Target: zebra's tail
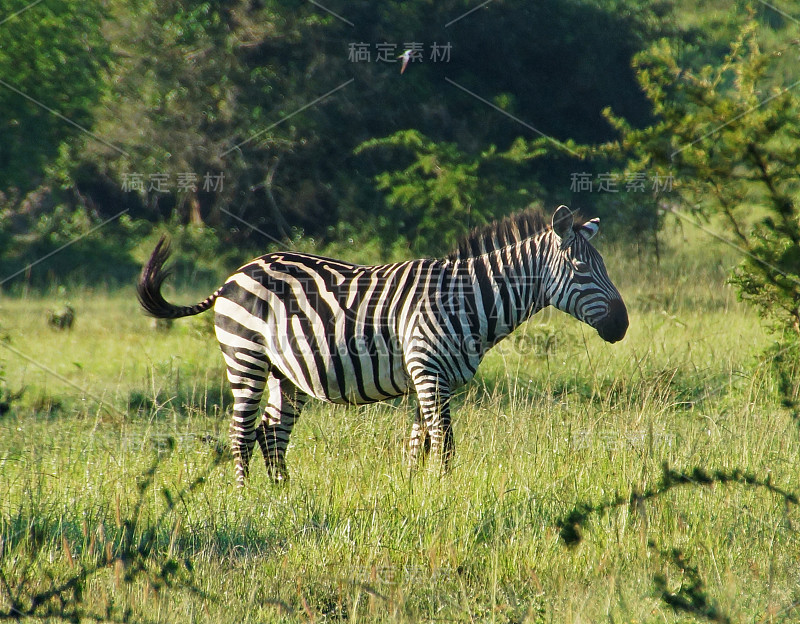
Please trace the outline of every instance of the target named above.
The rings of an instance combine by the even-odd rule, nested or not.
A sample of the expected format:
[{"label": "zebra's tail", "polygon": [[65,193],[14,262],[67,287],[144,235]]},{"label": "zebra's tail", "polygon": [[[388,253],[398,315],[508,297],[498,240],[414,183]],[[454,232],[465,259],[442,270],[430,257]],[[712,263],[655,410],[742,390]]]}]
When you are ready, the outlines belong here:
[{"label": "zebra's tail", "polygon": [[193,306],[177,306],[166,301],[161,293],[161,288],[165,280],[171,273],[170,269],[165,269],[164,266],[170,255],[169,243],[163,235],[142,270],[137,287],[137,295],[140,303],[148,315],[156,318],[171,319],[199,314],[209,309],[224,289],[224,285],[207,298]]}]

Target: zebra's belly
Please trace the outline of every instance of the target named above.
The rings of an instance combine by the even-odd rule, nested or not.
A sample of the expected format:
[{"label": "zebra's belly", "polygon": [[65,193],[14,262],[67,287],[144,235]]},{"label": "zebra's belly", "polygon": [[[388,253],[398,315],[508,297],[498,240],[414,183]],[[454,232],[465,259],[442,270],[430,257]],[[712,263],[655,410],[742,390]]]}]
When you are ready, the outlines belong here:
[{"label": "zebra's belly", "polygon": [[359,345],[357,339],[351,339],[349,344],[337,344],[331,341],[313,344],[307,341],[297,340],[287,349],[276,349],[267,347],[267,356],[273,365],[303,391],[312,396],[329,402],[343,404],[359,404],[370,403],[406,394],[409,390],[410,383],[401,354],[378,351],[372,346]]}]

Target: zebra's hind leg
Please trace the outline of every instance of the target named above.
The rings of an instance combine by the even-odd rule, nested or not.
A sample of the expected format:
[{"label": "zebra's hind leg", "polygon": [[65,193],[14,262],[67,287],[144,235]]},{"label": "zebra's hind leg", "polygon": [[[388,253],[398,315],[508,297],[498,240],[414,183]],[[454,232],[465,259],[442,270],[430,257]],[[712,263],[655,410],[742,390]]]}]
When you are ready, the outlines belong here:
[{"label": "zebra's hind leg", "polygon": [[268,364],[262,355],[250,351],[242,352],[223,345],[223,352],[227,365],[227,374],[231,385],[234,398],[233,414],[230,431],[231,443],[236,466],[236,482],[239,487],[243,487],[249,475],[249,463],[256,440],[261,400],[266,381],[266,371]]},{"label": "zebra's hind leg", "polygon": [[409,466],[411,470],[415,469],[420,462],[424,463],[430,451],[431,443],[431,439],[429,433],[421,415],[421,409],[418,402],[416,407],[415,416],[409,441]]},{"label": "zebra's hind leg", "polygon": [[285,453],[293,427],[299,417],[301,411],[308,399],[308,395],[301,391],[289,380],[274,369],[269,374],[267,379],[268,393],[268,401],[257,434],[257,439],[264,455],[268,474],[273,481],[278,482],[288,481],[289,477],[285,462]]},{"label": "zebra's hind leg", "polygon": [[441,459],[441,466],[444,473],[449,472],[455,448],[449,406],[451,395],[449,386],[440,379],[425,377],[414,382],[417,392],[423,425],[430,437],[430,455],[437,459]]}]

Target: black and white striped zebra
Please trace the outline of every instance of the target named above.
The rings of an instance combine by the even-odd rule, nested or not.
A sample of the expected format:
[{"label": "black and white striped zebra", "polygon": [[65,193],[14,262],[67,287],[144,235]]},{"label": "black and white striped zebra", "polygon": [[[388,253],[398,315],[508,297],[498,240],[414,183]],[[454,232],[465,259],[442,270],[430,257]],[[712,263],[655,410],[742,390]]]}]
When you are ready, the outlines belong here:
[{"label": "black and white striped zebra", "polygon": [[[169,250],[163,237],[143,269],[137,292],[144,310],[158,318],[178,318],[214,308],[216,333],[224,356],[235,400],[231,431],[237,482],[243,486],[256,441],[262,450],[270,477],[279,481],[288,477],[284,458],[292,428],[309,396],[335,403],[364,404],[415,392],[419,401],[409,443],[410,459],[415,464],[421,451],[440,457],[446,470],[454,451],[449,404],[452,391],[473,377],[486,351],[536,312],[551,304],[595,328],[604,341],[615,342],[624,338],[628,325],[627,309],[607,274],[602,258],[588,241],[599,229],[599,219],[575,224],[568,208],[560,206],[549,225],[538,211],[525,211],[474,232],[448,258],[415,260],[378,266],[362,266],[304,253],[290,252],[269,253],[243,266],[206,300],[188,308],[167,303],[161,293]],[[262,416],[259,403],[266,389],[268,397]]]}]

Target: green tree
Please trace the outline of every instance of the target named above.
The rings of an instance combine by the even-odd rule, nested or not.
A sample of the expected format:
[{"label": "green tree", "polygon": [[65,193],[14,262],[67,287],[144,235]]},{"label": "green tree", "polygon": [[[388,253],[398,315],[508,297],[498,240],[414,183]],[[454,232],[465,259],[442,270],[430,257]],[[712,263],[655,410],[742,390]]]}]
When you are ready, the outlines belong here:
[{"label": "green tree", "polygon": [[0,11],[0,109],[0,138],[0,191],[8,192],[12,188],[22,195],[39,185],[45,177],[45,169],[57,156],[65,143],[82,135],[79,127],[91,129],[97,102],[105,88],[104,75],[110,60],[109,47],[101,32],[105,11],[101,2],[76,3],[65,0],[49,0],[32,5],[28,0],[5,0]]},{"label": "green tree", "polygon": [[[493,147],[506,151],[523,128],[445,81],[445,77],[484,96],[508,113],[530,120],[550,134],[591,139],[607,136],[598,112],[609,101],[634,119],[647,119],[647,104],[638,91],[628,59],[667,23],[656,19],[670,4],[613,0],[549,0],[533,4],[515,0],[501,3],[444,27],[475,6],[467,0],[362,3],[330,7],[345,17],[349,25],[309,2],[201,2],[140,0],[134,3],[111,2],[112,17],[106,29],[117,59],[109,76],[113,87],[103,102],[97,132],[129,153],[125,157],[93,141],[75,147],[64,161],[82,163],[71,176],[85,197],[98,197],[97,206],[119,205],[124,174],[168,172],[173,183],[182,171],[224,171],[226,187],[219,194],[141,192],[142,215],[151,220],[177,213],[183,222],[204,221],[228,231],[249,231],[219,207],[277,236],[291,234],[290,224],[317,236],[343,220],[371,223],[382,216],[381,198],[370,184],[383,165],[379,156],[353,151],[362,142],[410,127],[433,140],[456,144],[469,160]],[[536,180],[559,196],[568,182],[568,161],[561,155],[534,168],[522,166],[516,177],[528,188]],[[375,45],[383,41],[401,47],[411,39],[424,45],[424,59],[401,77],[398,64],[377,62]],[[351,62],[348,46],[362,41],[371,48],[371,62]],[[453,47],[446,61],[429,59],[432,43]],[[352,79],[346,89],[307,108],[307,104]],[[618,34],[611,42],[606,35],[610,29]],[[581,84],[579,95],[570,85]]]},{"label": "green tree", "polygon": [[776,85],[773,61],[797,45],[794,41],[771,53],[764,53],[759,45],[757,21],[747,21],[721,65],[706,65],[695,71],[681,66],[682,48],[663,40],[635,59],[640,83],[659,121],[639,131],[607,110],[607,116],[620,134],[620,140],[601,146],[596,152],[626,154],[631,169],[674,175],[678,186],[674,200],[694,212],[694,218],[718,217],[727,225],[729,241],[742,251],[742,260],[731,277],[742,299],[754,305],[780,339],[775,360],[787,403],[794,406],[800,385],[798,362],[800,354],[800,101],[794,84]]},{"label": "green tree", "polygon": [[[120,203],[130,205],[135,215],[151,220],[171,218],[179,223],[202,224],[236,223],[218,208],[239,213],[255,202],[275,208],[276,204],[263,201],[270,193],[277,163],[303,140],[289,125],[259,134],[306,97],[288,75],[289,61],[304,34],[308,34],[323,21],[301,3],[266,3],[170,0],[140,0],[136,2],[112,2],[105,31],[115,59],[108,76],[111,85],[98,108],[95,132],[120,150],[90,139],[75,143],[62,158],[62,185],[77,187],[103,211],[112,212]],[[267,213],[274,223],[286,222],[278,212]],[[280,53],[268,56],[264,49]],[[142,184],[132,184],[140,175]],[[236,146],[245,142],[246,151]]]},{"label": "green tree", "polygon": [[[416,130],[405,130],[381,139],[367,141],[357,148],[356,153],[377,148],[389,148],[412,161],[407,167],[379,173],[375,179],[377,188],[385,192],[389,209],[380,222],[395,235],[400,234],[410,242],[412,250],[417,254],[442,254],[455,248],[457,240],[472,229],[523,207],[535,196],[530,189],[511,191],[498,174],[486,175],[491,168],[505,170],[514,160],[514,150],[499,155],[494,146],[474,157],[469,157],[461,151],[455,143],[435,142]],[[531,157],[526,150],[525,157]]]},{"label": "green tree", "polygon": [[763,53],[759,47],[757,22],[751,20],[743,29],[721,66],[705,66],[695,73],[679,66],[680,49],[664,40],[636,59],[641,84],[660,121],[642,130],[633,130],[625,121],[607,113],[621,135],[621,141],[602,147],[630,154],[632,168],[653,170],[676,177],[680,190],[678,198],[699,215],[721,215],[744,256],[732,280],[738,286],[742,297],[756,305],[764,317],[780,326],[800,331],[800,139],[800,99],[790,86],[774,85],[768,78],[772,55]]}]

